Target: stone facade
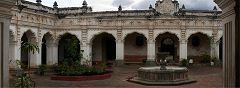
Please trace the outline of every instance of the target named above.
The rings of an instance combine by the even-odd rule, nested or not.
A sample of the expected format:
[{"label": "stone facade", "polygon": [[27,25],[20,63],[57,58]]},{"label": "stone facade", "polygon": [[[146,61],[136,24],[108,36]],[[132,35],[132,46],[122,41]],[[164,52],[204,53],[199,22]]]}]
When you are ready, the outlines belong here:
[{"label": "stone facade", "polygon": [[[222,27],[222,20],[218,17],[221,11],[213,10],[189,10],[185,8],[179,8],[179,5],[177,1],[165,0],[156,2],[156,7],[148,10],[124,10],[120,9],[117,11],[112,11],[92,12],[91,7],[88,7],[85,1],[82,7],[58,8],[55,2],[54,8],[44,6],[40,3],[36,3],[28,2],[23,0],[23,1],[17,3],[18,5],[12,9],[13,16],[11,21],[10,32],[10,52],[11,67],[14,67],[14,60],[21,60],[21,52],[20,47],[23,36],[27,35],[27,40],[38,45],[41,49],[43,44],[42,40],[46,37],[46,51],[40,50],[41,52],[36,54],[28,54],[27,56],[31,58],[31,66],[34,67],[42,63],[42,52],[43,52],[47,52],[46,59],[46,64],[51,65],[58,63],[58,53],[59,49],[58,46],[61,35],[68,33],[77,37],[80,42],[80,48],[83,52],[83,57],[82,62],[106,59],[106,53],[101,51],[108,51],[100,48],[107,47],[101,45],[109,42],[104,42],[97,36],[102,34],[109,35],[106,39],[113,39],[116,47],[115,52],[116,54],[114,60],[119,64],[123,64],[127,58],[132,59],[137,58],[144,59],[148,62],[154,61],[158,53],[170,52],[174,60],[188,59],[188,55],[198,55],[192,52],[193,51],[197,53],[206,53],[214,57],[219,57],[219,41],[223,34]],[[200,37],[201,44],[195,50],[187,48],[192,47],[189,38],[195,35]],[[169,48],[163,49],[164,38],[171,38],[166,40],[165,46],[173,44],[173,46],[169,46]],[[206,41],[210,42],[202,44],[202,43]],[[103,42],[98,44],[93,42]],[[167,51],[170,49],[175,49],[171,51]]]}]

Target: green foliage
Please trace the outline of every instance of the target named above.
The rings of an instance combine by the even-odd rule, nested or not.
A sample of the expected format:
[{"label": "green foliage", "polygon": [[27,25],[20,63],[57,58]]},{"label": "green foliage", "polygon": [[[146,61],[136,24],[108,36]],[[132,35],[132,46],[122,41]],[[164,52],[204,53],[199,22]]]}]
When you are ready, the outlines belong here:
[{"label": "green foliage", "polygon": [[183,58],[181,61],[181,66],[186,67],[188,67],[189,63],[188,64],[188,60]]},{"label": "green foliage", "polygon": [[21,48],[24,52],[29,53],[33,53],[34,54],[36,52],[40,53],[39,52],[39,47],[36,45],[32,43],[28,42],[24,42],[21,44]]},{"label": "green foliage", "polygon": [[95,75],[102,74],[106,73],[105,66],[107,65],[102,64],[98,66],[92,66],[92,67],[85,65],[81,65],[80,61],[76,61],[75,60],[74,65],[70,65],[66,62],[65,62],[62,64],[56,67],[55,71],[56,71],[58,75],[69,76],[74,76],[89,75]]},{"label": "green foliage", "polygon": [[80,48],[79,42],[80,43],[78,39],[76,39],[78,38],[70,34],[64,34],[61,39],[60,42],[60,44],[64,44],[61,46],[64,47],[64,56],[65,60],[60,60],[59,59],[60,63],[67,61],[70,65],[76,61],[81,59],[82,57],[81,53],[79,48]]},{"label": "green foliage", "polygon": [[[34,55],[35,52],[39,53],[39,47],[36,45],[30,42],[23,42],[21,45],[21,50],[23,50],[23,52],[28,53],[33,53]],[[29,57],[28,60],[28,70],[30,70],[30,62],[31,62]],[[22,66],[23,66],[23,65],[22,64]],[[29,72],[30,74],[30,71]]]},{"label": "green foliage", "polygon": [[21,76],[17,78],[15,86],[17,88],[30,88],[34,86],[34,82],[32,81],[30,77],[25,74],[22,74]]},{"label": "green foliage", "polygon": [[48,69],[47,65],[39,65],[37,71],[37,73],[41,75],[45,75],[46,71],[47,73],[47,67]]},{"label": "green foliage", "polygon": [[216,57],[213,57],[211,60],[212,63],[213,61],[215,65],[220,65],[221,64],[220,60]]},{"label": "green foliage", "polygon": [[98,64],[97,64],[93,67],[103,70],[107,68],[107,64],[105,63],[100,63]]},{"label": "green foliage", "polygon": [[219,59],[217,57],[213,57],[211,60],[212,62],[217,63],[219,62]]},{"label": "green foliage", "polygon": [[206,54],[204,54],[200,57],[202,57],[201,62],[202,63],[210,63],[211,59],[211,56]]}]

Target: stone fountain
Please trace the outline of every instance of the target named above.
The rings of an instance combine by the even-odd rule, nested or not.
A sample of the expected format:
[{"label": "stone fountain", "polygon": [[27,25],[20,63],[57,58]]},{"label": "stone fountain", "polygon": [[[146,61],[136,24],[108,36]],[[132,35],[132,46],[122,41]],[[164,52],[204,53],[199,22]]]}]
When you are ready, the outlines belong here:
[{"label": "stone fountain", "polygon": [[197,82],[194,80],[189,79],[188,74],[188,69],[185,67],[167,66],[167,62],[164,58],[168,56],[166,54],[162,54],[162,59],[156,60],[156,63],[161,66],[147,67],[142,67],[138,69],[138,73],[137,77],[135,77],[129,80],[131,82],[140,83],[138,84],[153,85],[178,85],[190,83]]}]

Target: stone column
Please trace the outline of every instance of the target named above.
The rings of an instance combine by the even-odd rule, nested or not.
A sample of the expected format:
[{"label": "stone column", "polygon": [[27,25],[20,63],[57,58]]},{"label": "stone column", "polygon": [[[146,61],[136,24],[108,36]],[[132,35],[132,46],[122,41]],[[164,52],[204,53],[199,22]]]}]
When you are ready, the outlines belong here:
[{"label": "stone column", "polygon": [[43,42],[38,43],[40,42],[36,43],[39,48],[39,52],[35,51],[34,55],[31,51],[29,54],[30,62],[30,67],[33,68],[37,68],[38,65],[41,65],[41,53],[42,47],[41,49],[42,43]]},{"label": "stone column", "polygon": [[54,41],[47,41],[46,45],[47,49],[46,48],[47,52],[46,50],[47,54],[47,59],[46,57],[47,61],[47,65],[53,65],[58,63],[58,42],[53,40]]},{"label": "stone column", "polygon": [[1,0],[0,3],[0,87],[3,88],[8,87],[9,85],[9,33],[10,21],[12,16],[11,11],[11,9],[14,5],[15,1],[13,0]]},{"label": "stone column", "polygon": [[148,40],[148,41],[147,45],[148,43],[147,47],[148,45],[147,51],[147,55],[148,53],[147,58],[147,65],[155,65],[155,59],[156,55],[155,50],[155,41],[153,40]]},{"label": "stone column", "polygon": [[0,16],[0,75],[1,73],[0,78],[0,86],[1,88],[9,86],[8,82],[9,80],[9,31],[10,19],[1,18]]},{"label": "stone column", "polygon": [[212,42],[210,48],[211,46],[211,58],[214,58],[215,57],[219,59],[219,43],[214,41]]},{"label": "stone column", "polygon": [[81,64],[88,65],[90,65],[91,67],[92,63],[92,54],[91,56],[92,52],[92,45],[90,43],[84,42],[81,44],[80,43],[81,50],[83,57],[81,60]]},{"label": "stone column", "polygon": [[17,60],[19,60],[20,62],[21,58],[21,48],[20,50],[21,45],[21,41],[11,41],[9,44],[9,54],[10,66],[8,67],[15,69],[13,68],[17,68],[16,61]]},{"label": "stone column", "polygon": [[124,64],[124,44],[123,40],[117,40],[116,43],[116,65],[119,66]]},{"label": "stone column", "polygon": [[180,46],[180,50],[179,54],[180,54],[179,60],[182,61],[183,59],[187,59],[187,54],[188,56],[187,51],[187,40],[185,39],[183,39],[179,41],[180,43],[179,42]]}]

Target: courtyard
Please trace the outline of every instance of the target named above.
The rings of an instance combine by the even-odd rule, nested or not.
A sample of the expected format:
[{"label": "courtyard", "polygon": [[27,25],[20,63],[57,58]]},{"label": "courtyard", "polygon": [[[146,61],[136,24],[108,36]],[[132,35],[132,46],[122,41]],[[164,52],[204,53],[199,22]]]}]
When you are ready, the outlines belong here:
[{"label": "courtyard", "polygon": [[54,74],[48,73],[48,74],[44,76],[34,75],[34,74],[31,76],[32,78],[36,83],[36,87],[39,88],[51,88],[68,87],[73,88],[73,87],[77,88],[81,87],[82,88],[161,88],[159,87],[164,88],[218,88],[223,87],[223,75],[222,68],[221,66],[217,66],[199,65],[189,67],[189,77],[192,79],[198,80],[196,81],[198,82],[189,84],[174,86],[148,86],[134,83],[126,81],[129,78],[136,76],[137,72],[136,70],[140,67],[142,66],[138,65],[124,65],[126,66],[114,67],[112,69],[113,71],[112,76],[111,78],[104,80],[84,81],[61,81],[51,80],[50,77]]},{"label": "courtyard", "polygon": [[[64,87],[72,88],[76,87],[87,88],[126,88],[180,88],[205,88],[235,86],[238,82],[238,72],[233,64],[239,60],[233,60],[228,58],[233,58],[231,47],[226,47],[230,41],[225,41],[236,37],[229,36],[225,34],[223,29],[227,30],[231,30],[234,23],[231,22],[227,23],[222,19],[221,14],[226,13],[217,6],[212,6],[207,10],[199,9],[193,10],[179,0],[157,0],[149,4],[149,8],[132,10],[128,10],[121,4],[111,11],[106,10],[102,11],[96,11],[90,2],[88,6],[87,0],[83,0],[81,7],[58,7],[56,0],[52,7],[43,5],[42,0],[36,0],[36,2],[21,0],[16,3],[17,5],[12,8],[12,15],[8,30],[7,35],[9,55],[3,53],[5,60],[5,64],[9,61],[8,66],[3,64],[3,66],[7,66],[0,73],[5,74],[10,70],[10,83],[11,87],[17,87],[26,88],[23,80],[26,78],[26,86],[32,87],[32,80],[35,84],[36,88],[55,88]],[[155,81],[148,81],[148,79],[141,79],[141,81],[158,82],[163,79],[168,82],[184,81],[188,81],[188,77],[197,81],[193,83],[189,84],[173,86],[172,85],[164,86],[148,86],[127,81],[138,75],[150,79],[155,78],[159,80]],[[51,77],[68,76],[93,76],[97,78],[100,75],[109,75],[107,68],[114,63],[114,65],[111,69],[111,77],[103,80],[81,81],[56,81]],[[142,74],[137,69],[146,65],[135,65],[138,64],[145,64],[151,66],[157,64],[165,67],[167,63],[172,64],[177,64],[183,66],[192,65],[188,68],[180,68],[161,69],[161,72],[157,69],[150,69],[151,72]],[[1,75],[1,81],[0,85],[4,84],[8,84],[8,76]],[[15,73],[20,68],[24,70],[18,77],[14,77]],[[52,69],[44,75],[45,69],[51,67]],[[212,66],[220,63],[224,66]],[[143,70],[149,72],[149,68]],[[192,66],[193,61],[195,66]],[[5,79],[3,83],[2,79]]]}]

